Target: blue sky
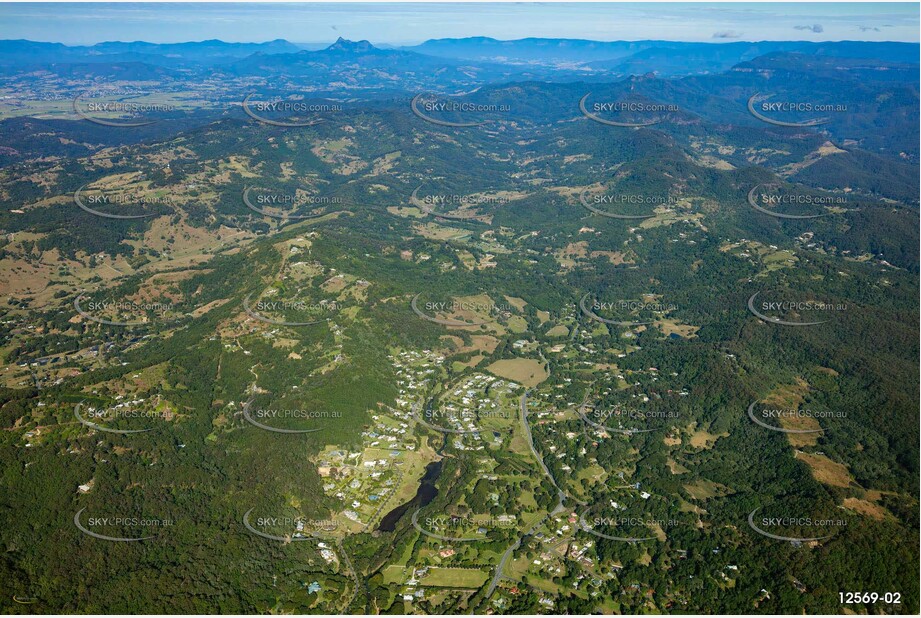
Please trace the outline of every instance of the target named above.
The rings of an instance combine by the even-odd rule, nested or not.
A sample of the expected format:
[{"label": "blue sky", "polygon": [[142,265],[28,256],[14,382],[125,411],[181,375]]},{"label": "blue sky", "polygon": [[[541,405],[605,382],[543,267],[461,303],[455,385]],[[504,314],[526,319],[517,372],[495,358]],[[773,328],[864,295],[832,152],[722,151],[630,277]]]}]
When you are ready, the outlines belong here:
[{"label": "blue sky", "polygon": [[411,44],[434,38],[480,36],[508,39],[531,37],[584,38],[598,40],[630,40],[653,39],[723,42],[738,40],[827,40],[919,41],[919,5],[915,3],[649,3],[576,4],[540,3],[445,4],[292,4],[244,3],[184,4],[130,3],[109,4],[83,3],[66,4],[0,3],[0,39],[26,39],[84,45],[110,40],[172,42],[218,39],[242,42],[264,41],[281,38],[298,43],[328,44],[340,36],[350,39],[368,39],[374,43]]}]

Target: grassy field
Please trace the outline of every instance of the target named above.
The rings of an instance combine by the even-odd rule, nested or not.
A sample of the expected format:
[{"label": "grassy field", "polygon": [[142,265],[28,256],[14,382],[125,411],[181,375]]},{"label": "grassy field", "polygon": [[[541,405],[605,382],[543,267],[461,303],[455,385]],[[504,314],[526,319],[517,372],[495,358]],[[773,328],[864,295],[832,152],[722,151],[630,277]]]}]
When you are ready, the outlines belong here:
[{"label": "grassy field", "polygon": [[807,453],[799,451],[795,455],[796,458],[806,463],[810,468],[815,479],[821,483],[837,487],[849,487],[853,481],[847,467],[840,463],[835,462],[824,456]]},{"label": "grassy field", "polygon": [[700,449],[710,449],[719,438],[728,436],[728,433],[722,434],[712,434],[702,429],[694,429],[688,441],[692,447]]},{"label": "grassy field", "polygon": [[[10,97],[0,104],[0,120],[22,116],[75,119],[79,118],[73,111],[73,98],[69,96],[55,100],[32,100],[21,98],[12,90],[3,89],[0,93]],[[193,91],[178,91],[174,92],[154,92],[141,96],[106,98],[81,97],[81,108],[85,110],[90,102],[111,102],[117,100],[144,105],[152,104],[173,106],[177,110],[188,111],[211,107],[216,108],[219,104],[206,100]],[[93,112],[93,117],[100,118],[116,119],[128,117],[130,113],[110,111]]]},{"label": "grassy field", "polygon": [[508,327],[511,332],[518,334],[523,333],[528,331],[528,323],[523,317],[519,316],[511,316],[508,320]]},{"label": "grassy field", "polygon": [[672,319],[657,320],[656,325],[662,330],[663,334],[667,336],[672,334],[676,334],[684,338],[689,338],[695,336],[695,334],[699,329],[699,327],[680,323],[678,320]]},{"label": "grassy field", "polygon": [[[803,379],[798,379],[795,384],[780,385],[764,398],[764,403],[783,409],[799,409],[802,405],[810,387]],[[778,421],[780,426],[786,429],[799,430],[813,430],[820,429],[821,425],[816,419],[806,416],[782,416]],[[789,433],[785,435],[789,443],[795,448],[807,447],[817,445],[819,433],[801,434],[793,434]]]},{"label": "grassy field", "polygon": [[441,568],[433,567],[429,571],[426,577],[420,580],[420,586],[437,587],[466,588],[479,588],[488,579],[488,574],[479,569],[447,568]]},{"label": "grassy field", "polygon": [[454,241],[469,238],[471,234],[466,230],[444,226],[432,223],[421,224],[415,225],[413,229],[416,234],[428,239],[440,241],[450,240]]},{"label": "grassy field", "polygon": [[408,577],[411,573],[411,569],[396,564],[388,566],[382,570],[383,583],[388,585],[391,584],[402,584]]},{"label": "grassy field", "polygon": [[692,498],[699,500],[705,500],[713,497],[726,495],[731,492],[724,486],[718,483],[704,479],[699,479],[691,483],[684,485],[685,490],[690,494]]},{"label": "grassy field", "polygon": [[485,369],[499,377],[519,383],[529,387],[533,387],[542,382],[548,377],[546,370],[541,362],[535,359],[505,359],[494,362]]}]

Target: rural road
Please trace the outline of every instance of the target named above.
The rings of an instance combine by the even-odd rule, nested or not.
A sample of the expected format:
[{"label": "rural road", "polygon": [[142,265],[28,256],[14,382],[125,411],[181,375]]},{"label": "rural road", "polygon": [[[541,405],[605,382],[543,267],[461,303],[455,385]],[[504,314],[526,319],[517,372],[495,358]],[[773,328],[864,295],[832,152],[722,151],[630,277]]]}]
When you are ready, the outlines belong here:
[{"label": "rural road", "polygon": [[348,609],[354,601],[362,587],[362,583],[357,572],[354,568],[350,559],[341,541],[337,539],[336,542],[337,547],[344,560],[345,564],[353,578],[355,586],[353,593],[351,597],[345,606],[345,611],[348,611]]},{"label": "rural road", "polygon": [[569,496],[557,483],[534,446],[532,433],[528,421],[527,398],[528,390],[520,398],[520,418],[525,435],[532,453],[537,460],[543,471],[557,491],[558,501],[557,506],[546,516],[537,522],[516,540],[503,554],[496,568],[496,572],[490,584],[486,594],[487,599],[492,595],[503,576],[504,569],[513,552],[519,548],[524,538],[529,536],[549,518],[565,511],[564,503],[567,499],[582,505],[586,505],[586,503]]},{"label": "rural road", "polygon": [[562,510],[562,504],[566,499],[584,506],[588,503],[579,500],[566,493],[558,484],[534,446],[533,438],[530,426],[527,419],[528,415],[527,402],[528,391],[525,391],[520,400],[520,410],[522,426],[531,451],[541,467],[544,473],[558,492],[559,502],[558,507],[553,511]]}]

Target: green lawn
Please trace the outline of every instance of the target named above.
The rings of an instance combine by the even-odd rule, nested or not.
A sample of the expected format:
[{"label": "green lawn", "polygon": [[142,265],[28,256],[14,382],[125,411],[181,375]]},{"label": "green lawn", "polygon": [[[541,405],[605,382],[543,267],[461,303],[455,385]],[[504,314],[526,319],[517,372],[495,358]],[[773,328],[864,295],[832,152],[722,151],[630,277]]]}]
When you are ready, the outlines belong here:
[{"label": "green lawn", "polygon": [[479,569],[447,568],[439,568],[435,567],[430,569],[427,575],[419,581],[421,586],[438,587],[465,588],[480,588],[490,575]]}]

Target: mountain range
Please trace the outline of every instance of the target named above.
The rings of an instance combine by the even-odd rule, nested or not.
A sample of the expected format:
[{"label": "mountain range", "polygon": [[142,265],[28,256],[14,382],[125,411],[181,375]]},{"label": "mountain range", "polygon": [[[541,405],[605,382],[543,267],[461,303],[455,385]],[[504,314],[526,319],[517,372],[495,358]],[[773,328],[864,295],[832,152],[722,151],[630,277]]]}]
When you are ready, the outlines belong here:
[{"label": "mountain range", "polygon": [[639,74],[654,71],[663,75],[683,75],[724,70],[739,62],[774,52],[789,52],[845,58],[865,58],[888,62],[917,63],[919,46],[913,43],[848,41],[816,43],[803,41],[778,41],[711,43],[692,43],[661,41],[604,41],[528,38],[518,40],[502,41],[486,37],[429,40],[419,45],[388,49],[377,48],[368,41],[353,42],[341,38],[323,50],[310,51],[299,45],[280,39],[262,43],[231,43],[215,40],[182,43],[104,42],[89,46],[76,46],[20,40],[0,40],[0,67],[34,68],[51,63],[114,63],[132,61],[172,67],[206,67],[229,64],[251,56],[284,55],[289,59],[311,61],[332,53],[369,54],[395,61],[408,60],[431,64],[436,58],[492,64],[530,64],[553,67],[562,71],[578,69],[582,72],[620,75]]}]

